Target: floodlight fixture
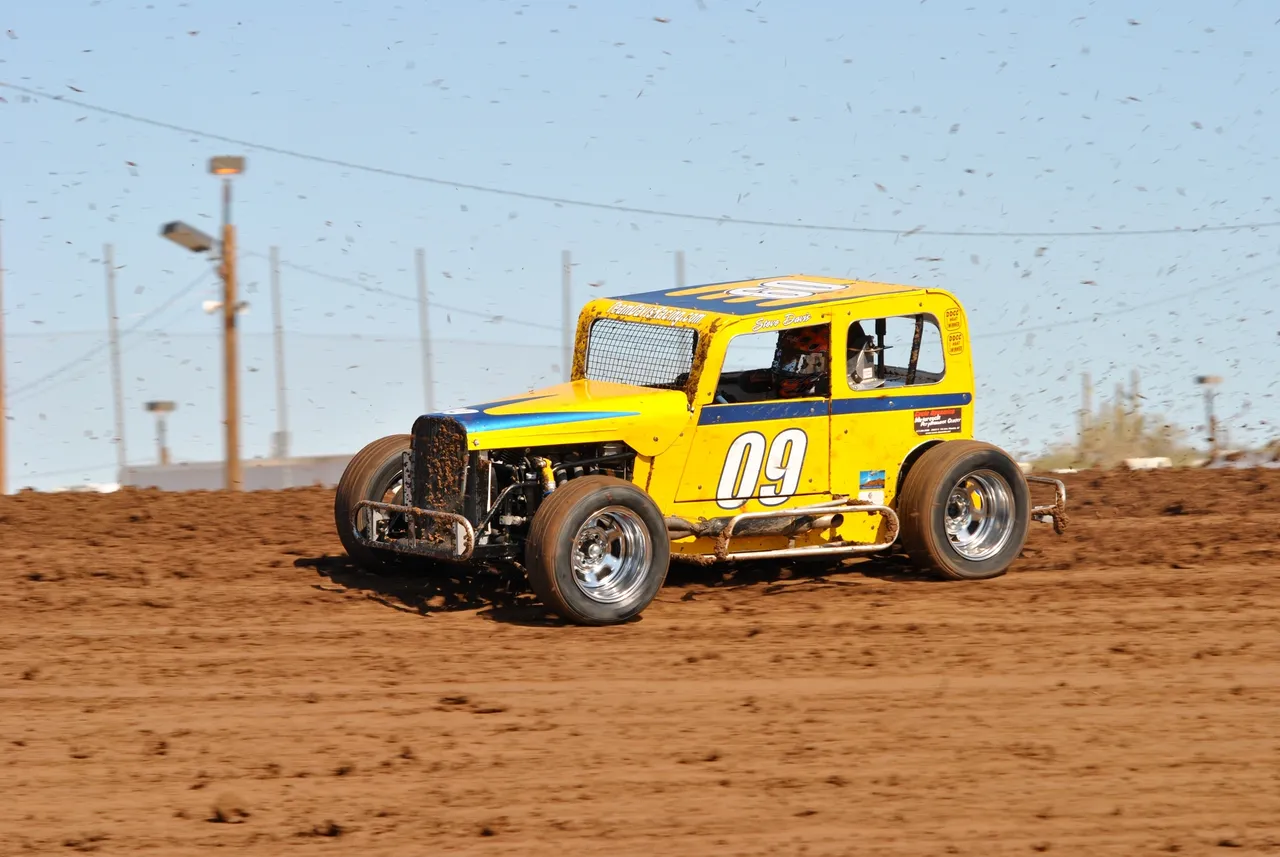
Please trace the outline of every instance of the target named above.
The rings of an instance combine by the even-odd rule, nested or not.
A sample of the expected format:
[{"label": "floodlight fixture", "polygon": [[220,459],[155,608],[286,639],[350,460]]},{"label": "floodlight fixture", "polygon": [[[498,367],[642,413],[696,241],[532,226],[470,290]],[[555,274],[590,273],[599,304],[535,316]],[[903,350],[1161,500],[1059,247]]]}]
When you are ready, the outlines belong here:
[{"label": "floodlight fixture", "polygon": [[214,156],[209,163],[209,172],[215,175],[228,176],[241,174],[245,171],[246,161],[243,156]]},{"label": "floodlight fixture", "polygon": [[163,225],[161,232],[161,236],[197,254],[213,250],[217,243],[213,237],[194,227],[181,221],[174,221]]}]

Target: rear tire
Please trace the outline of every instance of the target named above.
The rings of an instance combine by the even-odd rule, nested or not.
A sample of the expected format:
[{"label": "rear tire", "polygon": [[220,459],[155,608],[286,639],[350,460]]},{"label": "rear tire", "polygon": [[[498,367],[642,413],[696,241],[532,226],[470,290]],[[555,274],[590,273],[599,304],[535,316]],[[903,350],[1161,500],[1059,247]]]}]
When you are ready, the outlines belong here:
[{"label": "rear tire", "polygon": [[410,434],[401,434],[384,437],[368,444],[353,457],[344,471],[337,488],[334,504],[335,523],[340,540],[353,563],[369,571],[376,571],[386,566],[394,556],[390,552],[374,549],[360,543],[352,520],[352,512],[358,501],[397,502],[396,498],[403,495],[403,489],[394,493],[395,486],[404,479],[402,453],[410,448]]},{"label": "rear tire", "polygon": [[644,490],[622,479],[602,476],[582,476],[562,484],[536,509],[526,543],[526,568],[530,585],[545,607],[567,621],[584,625],[611,625],[628,621],[644,610],[662,588],[670,563],[670,545],[664,518],[657,506]]},{"label": "rear tire", "polygon": [[990,444],[969,439],[944,442],[927,450],[908,471],[896,504],[901,526],[901,543],[915,566],[955,580],[983,580],[1003,575],[1025,545],[1030,521],[1030,494],[1023,472],[1006,452]]}]

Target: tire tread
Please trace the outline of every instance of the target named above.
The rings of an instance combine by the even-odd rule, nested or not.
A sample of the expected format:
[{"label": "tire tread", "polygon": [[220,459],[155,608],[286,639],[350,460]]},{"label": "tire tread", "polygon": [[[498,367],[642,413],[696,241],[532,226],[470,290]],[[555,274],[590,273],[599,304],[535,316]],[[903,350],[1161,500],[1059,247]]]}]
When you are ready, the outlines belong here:
[{"label": "tire tread", "polygon": [[357,565],[369,570],[378,570],[383,564],[378,551],[357,542],[350,524],[351,512],[357,502],[368,498],[369,483],[374,475],[386,462],[391,455],[408,448],[410,441],[410,434],[395,434],[378,439],[368,444],[356,454],[348,464],[341,477],[335,494],[334,507],[335,524],[339,538],[350,559]]},{"label": "tire tread", "polygon": [[[594,475],[575,478],[561,485],[545,499],[534,514],[525,543],[525,567],[531,589],[545,607],[565,619],[581,625],[611,625],[610,621],[584,614],[573,606],[563,593],[556,575],[557,541],[565,517],[572,513],[584,499],[595,493],[613,487],[644,493],[642,488],[629,481],[615,477]],[[650,534],[655,540],[667,538],[664,532]]]},{"label": "tire tread", "polygon": [[[932,512],[932,497],[938,482],[947,471],[963,458],[978,452],[993,452],[1008,458],[1007,453],[989,442],[966,439],[944,442],[927,450],[909,470],[898,496],[897,507],[900,518],[902,546],[916,567],[952,580],[975,579],[957,572],[953,566],[943,560],[944,552],[950,547],[939,543],[930,519]],[[1028,496],[1023,482],[1023,497]],[[1013,486],[1016,498],[1018,486]]]}]

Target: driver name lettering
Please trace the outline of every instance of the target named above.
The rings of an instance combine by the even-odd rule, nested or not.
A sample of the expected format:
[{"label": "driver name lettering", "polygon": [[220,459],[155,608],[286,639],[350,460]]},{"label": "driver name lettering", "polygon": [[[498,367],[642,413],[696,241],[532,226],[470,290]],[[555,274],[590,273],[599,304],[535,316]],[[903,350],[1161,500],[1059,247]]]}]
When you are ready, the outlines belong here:
[{"label": "driver name lettering", "polygon": [[756,332],[768,330],[782,326],[806,322],[811,319],[811,314],[807,312],[800,314],[787,313],[781,320],[777,319],[758,319],[752,328],[750,332]]},{"label": "driver name lettering", "polygon": [[706,313],[675,309],[657,306],[624,302],[619,301],[611,305],[606,311],[612,314],[630,317],[681,323],[699,323],[706,317]]}]

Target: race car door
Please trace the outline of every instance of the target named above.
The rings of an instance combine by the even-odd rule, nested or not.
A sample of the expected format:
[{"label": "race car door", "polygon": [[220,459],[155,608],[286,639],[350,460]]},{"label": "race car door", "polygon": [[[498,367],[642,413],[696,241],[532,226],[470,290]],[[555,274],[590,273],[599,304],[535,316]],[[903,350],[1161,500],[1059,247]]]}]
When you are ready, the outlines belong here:
[{"label": "race car door", "polygon": [[[862,319],[854,306],[835,314],[833,352],[839,356],[832,370],[831,466],[833,492],[879,505],[892,504],[902,463],[917,448],[932,441],[970,435],[972,428],[972,399],[963,370],[948,374],[942,335],[936,316],[925,307],[903,307],[904,313]],[[849,516],[841,535],[859,541],[872,541],[883,522],[878,515]]]},{"label": "race car door", "polygon": [[[821,501],[829,489],[829,430],[830,408],[829,384],[818,396],[804,392],[794,398],[783,398],[769,371],[780,332],[776,327],[759,332],[743,332],[729,340],[714,402],[702,406],[676,497],[677,502],[714,501],[717,509],[708,509],[708,516],[743,511],[757,511]],[[826,334],[829,343],[829,324],[808,325]]]}]

